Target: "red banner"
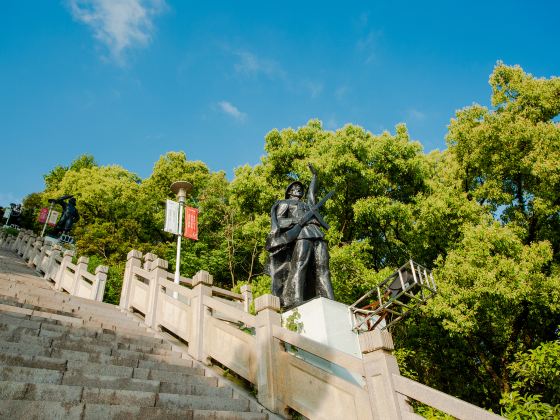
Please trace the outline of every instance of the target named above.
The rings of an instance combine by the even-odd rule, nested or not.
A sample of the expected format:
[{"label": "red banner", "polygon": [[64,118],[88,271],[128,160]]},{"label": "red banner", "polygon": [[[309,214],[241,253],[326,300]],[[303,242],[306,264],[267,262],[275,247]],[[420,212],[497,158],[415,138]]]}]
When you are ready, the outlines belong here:
[{"label": "red banner", "polygon": [[185,207],[185,221],[184,236],[194,240],[198,240],[198,209],[190,207]]},{"label": "red banner", "polygon": [[47,208],[42,208],[38,216],[38,222],[41,223],[45,223],[47,220],[49,209]]}]

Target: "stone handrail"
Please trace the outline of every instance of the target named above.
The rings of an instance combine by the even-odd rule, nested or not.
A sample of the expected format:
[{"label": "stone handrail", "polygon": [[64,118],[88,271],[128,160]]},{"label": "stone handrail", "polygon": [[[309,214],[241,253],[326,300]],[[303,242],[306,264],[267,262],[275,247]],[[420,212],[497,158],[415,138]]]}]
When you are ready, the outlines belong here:
[{"label": "stone handrail", "polygon": [[[172,282],[173,275],[167,271],[168,263],[152,254],[142,255],[138,250],[128,253],[120,305],[123,309],[140,313],[148,327],[158,330],[166,330],[188,343],[188,354],[205,365],[217,362],[255,385],[260,403],[275,413],[286,414],[289,407],[312,419],[321,418],[392,419],[417,418],[408,402],[410,397],[460,418],[478,418],[487,419],[500,417],[455,398],[400,376],[396,360],[392,353],[393,345],[389,332],[377,330],[361,334],[359,338],[362,358],[347,354],[283,328],[281,322],[279,298],[271,295],[261,296],[255,300],[256,317],[248,312],[250,301],[250,287],[244,287],[241,294],[229,294],[214,286],[212,275],[201,270],[194,277],[177,285]],[[289,352],[287,344],[334,364],[359,377],[361,381],[351,382],[335,374],[322,369],[298,356],[298,352]],[[243,296],[243,309],[224,298],[239,302],[239,296]]]},{"label": "stone handrail", "polygon": [[15,239],[9,239],[5,232],[0,233],[0,245],[15,252],[23,258],[30,267],[43,274],[45,279],[53,283],[55,289],[64,291],[72,295],[101,302],[103,298],[108,271],[108,267],[100,265],[96,269],[94,274],[88,273],[87,268],[89,259],[83,256],[79,258],[76,264],[72,264],[73,251],[65,251],[61,256],[62,248],[57,245],[52,246],[44,241],[44,238],[37,237],[31,230],[21,230]]},{"label": "stone handrail", "polygon": [[[393,351],[393,342],[389,332],[377,330],[363,333],[359,336],[361,358],[347,354],[283,328],[281,319],[279,298],[271,295],[261,296],[255,300],[256,316],[249,313],[252,296],[249,286],[244,287],[239,295],[213,286],[213,278],[208,272],[200,271],[191,279],[181,278],[181,286],[172,282],[173,274],[167,271],[169,263],[152,254],[143,254],[133,250],[128,254],[119,306],[125,310],[136,312],[143,316],[145,325],[156,330],[165,330],[188,343],[188,354],[205,365],[217,362],[255,385],[260,403],[273,412],[286,415],[290,408],[311,419],[351,418],[360,419],[397,419],[420,418],[411,410],[410,399],[421,402],[460,419],[492,419],[501,417],[463,401],[401,376]],[[59,250],[42,248],[29,232],[21,232],[16,239],[0,235],[0,245],[12,247],[59,287],[73,293],[81,293],[83,283],[93,286],[92,274],[86,273],[87,259],[82,256],[74,266],[71,253],[65,252],[62,257]],[[298,356],[298,352],[287,351],[290,345],[340,367],[362,379],[353,382],[317,366]]]},{"label": "stone handrail", "polygon": [[323,344],[308,338],[302,335],[274,325],[273,330],[273,337],[283,342],[294,346],[305,351],[344,368],[353,373],[357,373],[361,376],[364,376],[363,360],[356,357]]},{"label": "stone handrail", "polygon": [[446,413],[460,420],[476,419],[485,420],[491,420],[501,417],[482,409],[476,406],[412,380],[398,375],[393,375],[393,380],[395,391],[403,395],[428,405]]}]

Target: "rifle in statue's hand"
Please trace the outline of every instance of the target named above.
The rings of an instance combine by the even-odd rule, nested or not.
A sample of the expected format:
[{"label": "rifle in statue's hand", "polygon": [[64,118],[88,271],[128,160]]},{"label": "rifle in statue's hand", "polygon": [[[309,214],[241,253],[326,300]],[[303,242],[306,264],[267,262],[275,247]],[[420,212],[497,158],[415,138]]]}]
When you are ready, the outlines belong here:
[{"label": "rifle in statue's hand", "polygon": [[266,243],[265,248],[268,251],[296,240],[303,227],[314,217],[315,217],[324,228],[328,230],[329,226],[324,220],[318,211],[335,192],[335,190],[332,190],[318,203],[311,208],[295,225],[275,239],[273,244],[271,243],[273,238],[269,236]]}]

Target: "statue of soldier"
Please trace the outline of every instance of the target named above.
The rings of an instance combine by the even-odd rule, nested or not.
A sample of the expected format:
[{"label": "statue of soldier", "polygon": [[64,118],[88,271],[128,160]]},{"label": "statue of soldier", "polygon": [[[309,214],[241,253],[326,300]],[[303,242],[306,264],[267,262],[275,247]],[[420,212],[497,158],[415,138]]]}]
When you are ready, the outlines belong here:
[{"label": "statue of soldier", "polygon": [[280,298],[282,308],[292,308],[314,297],[319,296],[334,299],[330,276],[328,248],[321,227],[328,229],[329,227],[317,211],[334,192],[330,192],[318,205],[316,202],[317,174],[315,169],[310,163],[309,167],[312,173],[312,178],[307,195],[307,201],[303,201],[304,193],[304,185],[298,181],[292,182],[287,188],[284,200],[276,201],[271,210],[271,231],[267,239],[266,248],[270,256],[268,269],[272,279],[272,293]]},{"label": "statue of soldier", "polygon": [[[57,223],[54,231],[56,235],[64,234],[68,235],[72,228],[74,223],[78,221],[80,217],[78,211],[76,207],[76,200],[73,196],[69,195],[65,195],[57,199],[49,199],[49,202],[54,203],[61,205],[63,210],[62,215],[60,219]],[[65,201],[68,200],[68,203]]]}]

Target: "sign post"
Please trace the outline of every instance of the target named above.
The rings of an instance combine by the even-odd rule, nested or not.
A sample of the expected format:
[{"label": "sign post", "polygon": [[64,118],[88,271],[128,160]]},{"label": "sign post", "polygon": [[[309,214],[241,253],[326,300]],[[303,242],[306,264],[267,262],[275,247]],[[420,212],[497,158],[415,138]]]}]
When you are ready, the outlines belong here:
[{"label": "sign post", "polygon": [[[186,181],[175,181],[171,186],[171,190],[177,195],[178,203],[178,215],[177,238],[177,244],[176,263],[174,281],[175,284],[179,285],[180,281],[180,261],[182,228],[183,209],[187,193],[191,191],[193,187],[192,184]],[[173,296],[176,300],[178,297],[178,293],[173,291]]]},{"label": "sign post", "polygon": [[44,224],[41,235],[41,237],[44,237],[47,225],[49,224],[49,220],[51,216],[52,208],[53,210],[54,203],[52,200],[48,209],[46,208],[41,209],[41,211],[39,215],[39,222]]},{"label": "sign post", "polygon": [[3,215],[3,218],[6,218],[6,221],[4,226],[7,226],[12,212],[12,209],[10,208],[6,208]]}]

